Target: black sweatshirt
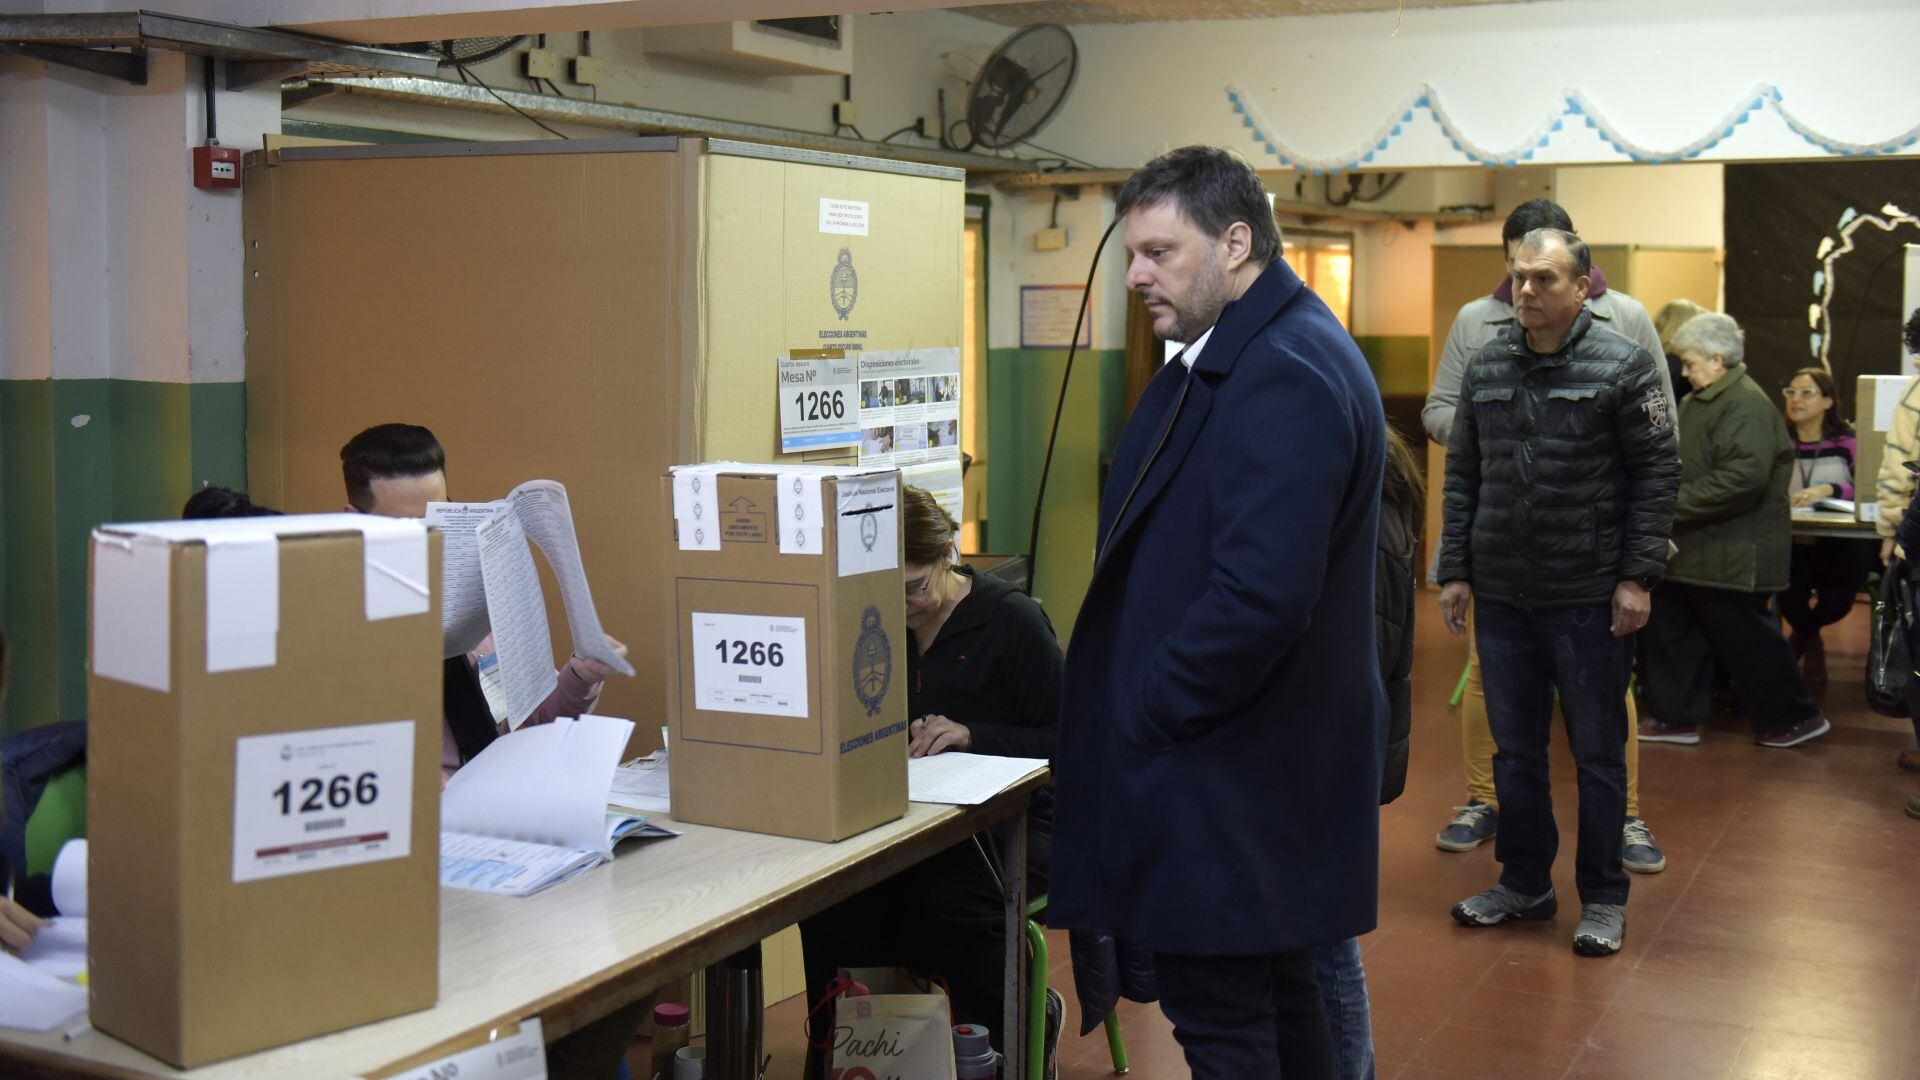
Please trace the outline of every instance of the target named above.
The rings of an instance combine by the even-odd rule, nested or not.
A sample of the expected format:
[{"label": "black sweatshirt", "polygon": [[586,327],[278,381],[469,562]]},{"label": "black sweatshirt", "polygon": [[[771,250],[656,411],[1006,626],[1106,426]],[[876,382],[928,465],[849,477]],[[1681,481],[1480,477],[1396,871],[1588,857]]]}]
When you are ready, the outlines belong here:
[{"label": "black sweatshirt", "polygon": [[1013,586],[964,566],[957,569],[971,580],[972,589],[952,611],[929,652],[923,654],[916,636],[909,632],[909,718],[915,720],[938,714],[969,728],[972,754],[1051,759],[1057,742],[1063,659],[1053,628],[1042,608]]}]

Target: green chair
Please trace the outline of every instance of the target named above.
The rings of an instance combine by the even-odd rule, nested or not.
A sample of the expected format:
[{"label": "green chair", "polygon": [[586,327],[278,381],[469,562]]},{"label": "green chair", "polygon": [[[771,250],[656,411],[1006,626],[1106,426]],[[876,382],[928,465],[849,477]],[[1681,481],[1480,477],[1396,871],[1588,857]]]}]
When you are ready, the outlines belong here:
[{"label": "green chair", "polygon": [[87,781],[85,764],[80,764],[60,770],[50,778],[25,826],[26,872],[30,874],[50,874],[59,851],[69,839],[84,838],[86,834]]},{"label": "green chair", "polygon": [[[1026,933],[1031,952],[1028,1023],[1029,1027],[1026,1076],[1031,1080],[1044,1080],[1045,1058],[1046,998],[1050,962],[1049,951],[1044,932],[1035,920],[1047,907],[1047,896],[1043,894],[1031,900],[1027,907]],[[1115,1074],[1127,1074],[1130,1068],[1116,1012],[1109,1012],[1104,1022]]]}]

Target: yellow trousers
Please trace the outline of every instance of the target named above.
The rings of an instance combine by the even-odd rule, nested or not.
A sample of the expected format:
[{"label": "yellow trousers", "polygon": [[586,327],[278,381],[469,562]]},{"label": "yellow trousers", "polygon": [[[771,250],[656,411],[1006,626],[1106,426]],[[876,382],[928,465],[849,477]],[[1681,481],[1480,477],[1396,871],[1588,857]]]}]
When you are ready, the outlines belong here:
[{"label": "yellow trousers", "polygon": [[[1461,736],[1467,787],[1470,799],[1498,807],[1492,767],[1496,747],[1490,729],[1474,635],[1470,620],[1467,637],[1469,646],[1467,683],[1460,707]],[[1625,749],[1627,813],[1629,817],[1639,818],[1637,714],[1633,694],[1626,695],[1627,737]]]}]

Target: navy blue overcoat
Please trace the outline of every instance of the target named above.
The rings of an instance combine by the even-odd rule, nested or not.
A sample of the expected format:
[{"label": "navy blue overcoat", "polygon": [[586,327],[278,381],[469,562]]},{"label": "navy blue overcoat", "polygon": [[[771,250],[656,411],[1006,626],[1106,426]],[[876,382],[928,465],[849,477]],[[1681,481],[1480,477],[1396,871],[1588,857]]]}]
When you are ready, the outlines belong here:
[{"label": "navy blue overcoat", "polygon": [[1345,939],[1374,929],[1377,914],[1378,810],[1387,711],[1375,640],[1373,591],[1385,423],[1379,389],[1354,341],[1284,261],[1277,261],[1223,314],[1192,369],[1170,362],[1151,381],[1121,437],[1102,502],[1097,565],[1069,645],[1056,769],[1057,796],[1049,923],[1112,934],[1156,951],[1200,955],[1262,955]]}]

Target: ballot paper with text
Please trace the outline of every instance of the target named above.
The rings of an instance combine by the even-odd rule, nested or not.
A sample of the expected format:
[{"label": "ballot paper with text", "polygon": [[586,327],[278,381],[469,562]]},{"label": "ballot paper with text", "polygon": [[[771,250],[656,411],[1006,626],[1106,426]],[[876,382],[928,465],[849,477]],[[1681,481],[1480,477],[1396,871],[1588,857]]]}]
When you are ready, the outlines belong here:
[{"label": "ballot paper with text", "polygon": [[475,650],[491,635],[497,661],[498,709],[514,729],[553,691],[552,642],[542,589],[527,543],[539,549],[553,572],[561,592],[575,654],[631,676],[633,667],[609,646],[593,602],[565,488],[552,480],[533,480],[516,487],[505,499],[487,503],[429,503],[426,518],[443,532],[442,612],[444,655],[452,658]]},{"label": "ballot paper with text", "polygon": [[1049,767],[1045,759],[1006,757],[958,752],[950,752],[919,758],[910,758],[908,762],[908,800],[912,802],[958,805],[974,805],[985,803],[1031,773]]},{"label": "ballot paper with text", "polygon": [[629,720],[591,715],[525,727],[498,739],[452,776],[442,794],[441,885],[518,896],[530,895],[578,875],[613,858],[614,845],[622,839],[677,836],[637,815],[608,812],[614,773],[633,727]]}]

